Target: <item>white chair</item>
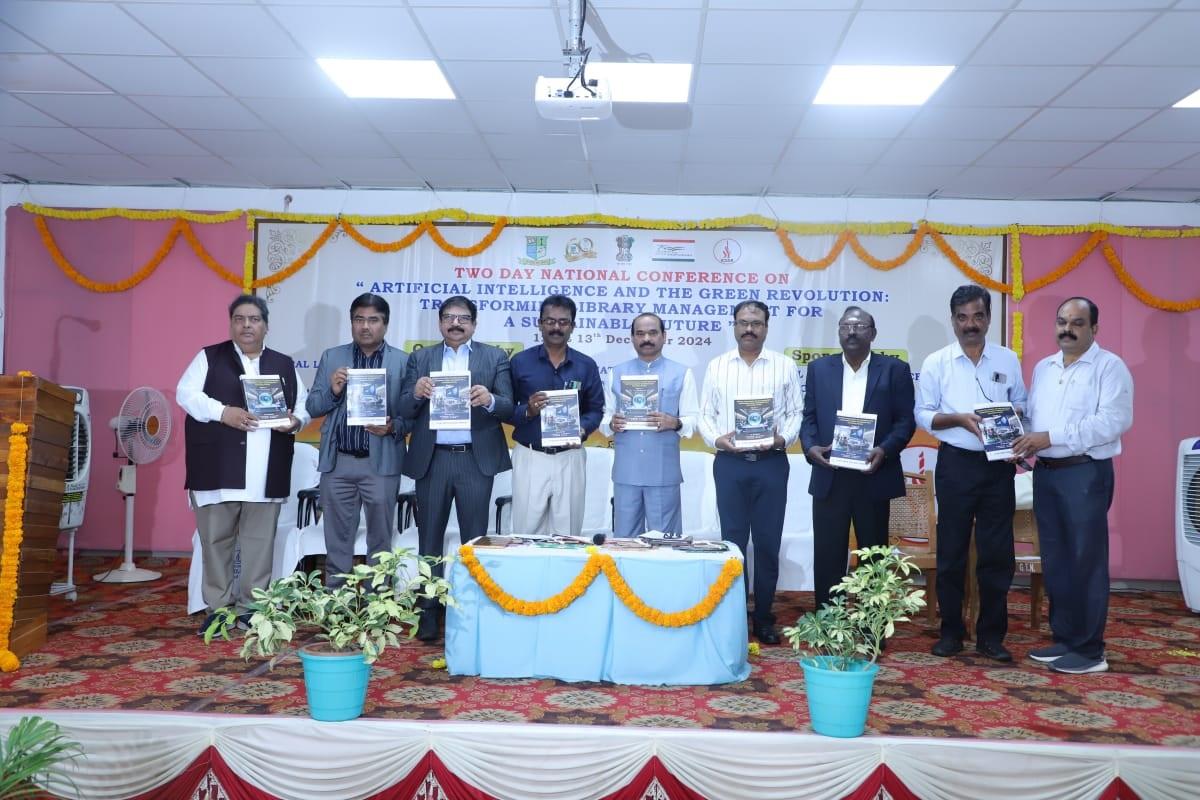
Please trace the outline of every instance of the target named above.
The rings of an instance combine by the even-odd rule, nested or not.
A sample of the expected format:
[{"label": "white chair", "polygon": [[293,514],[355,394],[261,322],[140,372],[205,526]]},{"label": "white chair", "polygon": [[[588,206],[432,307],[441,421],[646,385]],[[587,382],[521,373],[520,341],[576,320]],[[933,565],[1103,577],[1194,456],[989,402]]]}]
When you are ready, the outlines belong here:
[{"label": "white chair", "polygon": [[[280,577],[278,569],[281,545],[296,528],[298,504],[296,492],[319,485],[318,463],[320,454],[317,448],[305,443],[296,443],[291,474],[291,495],[282,505],[277,526],[275,544],[273,578]],[[188,595],[188,614],[206,609],[202,594],[203,578],[203,563],[198,530],[194,530],[192,541],[193,552],[189,572]],[[236,591],[240,578],[240,552],[234,554],[234,586]],[[321,544],[322,552],[324,547],[322,534]]]},{"label": "white chair", "polygon": [[813,563],[812,502],[808,490],[811,468],[802,454],[788,454],[790,472],[787,491],[785,517],[780,550],[778,590],[797,591],[810,591],[814,588]]},{"label": "white chair", "polygon": [[721,540],[720,516],[717,511],[715,483],[713,476],[714,455],[707,451],[683,450],[680,454],[680,465],[683,478],[681,493],[683,533],[696,539]]},{"label": "white chair", "polygon": [[612,472],[614,453],[610,448],[588,447],[586,451],[585,482],[585,501],[582,528],[582,535],[589,537],[599,533],[611,535],[613,528],[613,512],[612,501],[613,495]]}]

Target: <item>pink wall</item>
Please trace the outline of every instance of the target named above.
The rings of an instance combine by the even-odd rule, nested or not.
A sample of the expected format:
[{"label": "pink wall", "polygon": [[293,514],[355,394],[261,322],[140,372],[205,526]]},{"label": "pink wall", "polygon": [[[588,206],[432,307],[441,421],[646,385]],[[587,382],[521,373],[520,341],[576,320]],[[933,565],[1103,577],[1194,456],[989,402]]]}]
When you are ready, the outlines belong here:
[{"label": "pink wall", "polygon": [[[7,210],[5,364],[9,374],[25,368],[56,382],[88,388],[91,397],[93,426],[92,470],[84,524],[76,538],[79,549],[119,549],[123,543],[123,500],[115,488],[118,460],[112,457],[114,442],[108,423],[129,390],[146,384],[163,392],[171,403],[174,429],[163,458],[139,469],[134,544],[136,550],[189,551],[194,522],[184,491],[183,413],[174,402],[174,390],[181,373],[200,347],[228,337],[227,305],[240,291],[205,267],[181,238],[158,270],[134,291],[99,295],[79,287],[60,271],[43,247],[31,215],[16,207]],[[113,219],[85,222],[48,220],[48,225],[64,254],[82,274],[103,283],[124,279],[145,264],[161,244],[171,223]],[[217,225],[193,225],[198,237],[219,262],[239,273],[248,232],[243,221]]]},{"label": "pink wall", "polygon": [[[157,387],[170,398],[177,430],[163,459],[140,470],[135,547],[160,551],[187,551],[194,522],[183,493],[182,413],[174,404],[174,387],[184,367],[200,347],[228,336],[225,307],[238,290],[212,274],[181,241],[157,272],[133,292],[101,295],[82,290],[61,273],[44,250],[30,215],[16,207],[7,212],[5,360],[9,373],[25,368],[58,382],[84,386],[91,391],[95,424],[92,485],[79,547],[115,549],[121,546],[123,518],[121,499],[114,487],[118,461],[112,458],[112,439],[106,424],[129,389],[142,385]],[[1200,391],[1200,312],[1176,314],[1152,310],[1124,291],[1098,251],[1065,279],[1028,296],[1016,308],[1024,312],[1027,380],[1037,360],[1055,350],[1052,325],[1056,306],[1069,295],[1086,294],[1101,306],[1099,342],[1125,359],[1135,378],[1135,424],[1117,464],[1117,496],[1111,516],[1113,575],[1133,579],[1176,579],[1172,514],[1175,449],[1180,438],[1200,434],[1200,425],[1192,420]],[[130,275],[156,251],[170,225],[113,219],[93,222],[48,222],[62,249],[79,269],[96,280],[115,281]],[[1200,295],[1200,241],[1113,240],[1131,272],[1153,293],[1177,300]],[[1034,280],[1066,260],[1086,237],[1023,238],[1026,282]],[[229,267],[240,265],[248,231],[240,222],[193,226],[211,253]]]},{"label": "pink wall", "polygon": [[[1200,434],[1200,423],[1196,418],[1200,394],[1200,311],[1176,313],[1155,310],[1141,303],[1120,284],[1098,248],[1067,277],[1027,296],[1016,308],[1024,312],[1025,372],[1028,381],[1038,360],[1056,351],[1053,324],[1058,304],[1071,295],[1086,295],[1100,306],[1098,343],[1123,358],[1135,381],[1134,426],[1123,439],[1123,453],[1116,461],[1116,496],[1110,514],[1110,562],[1114,578],[1178,580],[1174,551],[1174,494],[1176,451],[1180,439]],[[1200,241],[1112,238],[1113,246],[1130,273],[1153,295],[1177,301],[1200,296]],[[1088,239],[1084,235],[1021,239],[1026,284],[1058,267]]]}]

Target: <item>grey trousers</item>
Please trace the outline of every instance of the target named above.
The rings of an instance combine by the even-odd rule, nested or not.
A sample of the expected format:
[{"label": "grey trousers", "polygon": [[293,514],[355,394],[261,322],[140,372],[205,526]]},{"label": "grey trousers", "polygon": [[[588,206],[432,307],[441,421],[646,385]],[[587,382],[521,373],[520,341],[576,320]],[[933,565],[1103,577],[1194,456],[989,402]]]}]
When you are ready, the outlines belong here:
[{"label": "grey trousers", "polygon": [[[266,588],[271,578],[274,540],[281,504],[272,502],[246,502],[230,501],[195,508],[201,546],[204,576],[202,594],[207,607],[211,611],[236,603],[238,613],[245,610],[254,588]],[[233,596],[233,566],[235,550],[240,543],[241,569],[238,597]]]},{"label": "grey trousers", "polygon": [[350,571],[353,567],[354,545],[361,514],[365,508],[368,556],[390,549],[395,522],[399,476],[382,476],[375,473],[368,458],[356,458],[339,452],[333,469],[320,476],[320,496],[323,513],[326,554],[326,583],[330,586],[338,586],[345,581],[337,576]]}]

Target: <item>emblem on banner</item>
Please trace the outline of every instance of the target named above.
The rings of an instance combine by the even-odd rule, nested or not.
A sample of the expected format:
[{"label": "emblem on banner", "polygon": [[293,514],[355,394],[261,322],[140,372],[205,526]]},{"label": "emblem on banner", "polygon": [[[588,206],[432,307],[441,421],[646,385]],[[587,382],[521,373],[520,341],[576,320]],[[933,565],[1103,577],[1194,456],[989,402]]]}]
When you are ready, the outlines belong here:
[{"label": "emblem on banner", "polygon": [[526,265],[534,265],[541,266],[554,264],[557,259],[547,258],[548,244],[548,235],[526,235],[526,257],[518,259],[519,263]]},{"label": "emblem on banner", "polygon": [[713,250],[713,254],[716,261],[722,264],[731,264],[737,262],[740,258],[742,254],[742,247],[738,241],[730,238],[722,238],[715,243]]},{"label": "emblem on banner", "polygon": [[594,246],[593,240],[587,237],[583,237],[577,238],[573,237],[567,241],[565,249],[565,259],[569,262],[573,262],[585,259],[594,259],[598,256]]},{"label": "emblem on banner", "polygon": [[634,237],[627,235],[621,235],[616,238],[618,249],[616,259],[618,262],[627,263],[632,261],[631,249],[634,242]]},{"label": "emblem on banner", "polygon": [[695,262],[695,239],[652,239],[653,249],[652,261]]}]

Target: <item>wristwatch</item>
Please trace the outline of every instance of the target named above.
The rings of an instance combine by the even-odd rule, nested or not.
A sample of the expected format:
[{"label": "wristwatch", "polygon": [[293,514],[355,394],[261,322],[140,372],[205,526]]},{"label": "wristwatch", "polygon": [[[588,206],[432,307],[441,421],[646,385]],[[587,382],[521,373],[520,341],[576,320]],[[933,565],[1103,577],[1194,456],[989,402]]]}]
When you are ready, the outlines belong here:
[{"label": "wristwatch", "polygon": [[681,430],[683,426],[682,420],[677,418],[676,424],[673,430],[677,432]]}]

